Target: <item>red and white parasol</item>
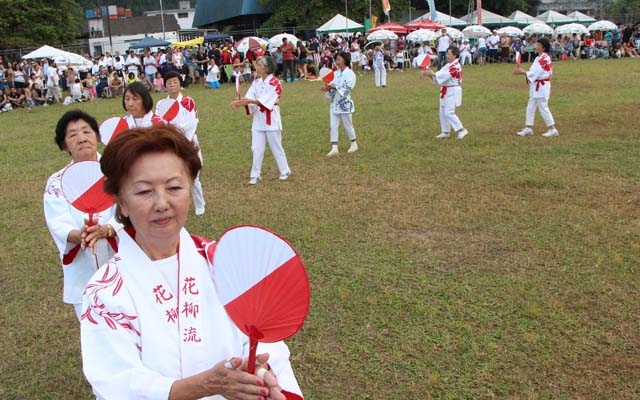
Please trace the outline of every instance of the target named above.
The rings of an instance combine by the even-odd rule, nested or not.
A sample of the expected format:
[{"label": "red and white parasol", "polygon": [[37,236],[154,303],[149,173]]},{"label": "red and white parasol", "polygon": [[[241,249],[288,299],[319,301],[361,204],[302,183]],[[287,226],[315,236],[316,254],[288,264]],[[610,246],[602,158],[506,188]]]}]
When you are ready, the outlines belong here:
[{"label": "red and white parasol", "polygon": [[107,145],[112,138],[125,131],[129,129],[129,126],[125,118],[119,117],[113,117],[106,120],[101,124],[99,129],[100,133],[100,139],[103,144]]},{"label": "red and white parasol", "polygon": [[263,228],[254,226],[239,226],[230,229],[223,233],[216,245],[213,258],[213,279],[220,298],[229,316],[240,330],[250,337],[250,348],[248,371],[254,373],[256,351],[258,342],[270,343],[283,340],[294,335],[302,326],[308,313],[310,304],[310,290],[308,278],[302,260],[290,243],[274,233]]},{"label": "red and white parasol", "polygon": [[178,101],[174,99],[165,99],[158,103],[158,106],[156,112],[163,120],[169,123],[175,124],[178,121],[174,121],[179,114],[180,109],[180,105]]},{"label": "red and white parasol", "polygon": [[319,72],[319,76],[322,80],[324,82],[328,84],[328,83],[332,82],[335,76],[335,74],[333,70],[329,68],[325,67],[322,67]]}]

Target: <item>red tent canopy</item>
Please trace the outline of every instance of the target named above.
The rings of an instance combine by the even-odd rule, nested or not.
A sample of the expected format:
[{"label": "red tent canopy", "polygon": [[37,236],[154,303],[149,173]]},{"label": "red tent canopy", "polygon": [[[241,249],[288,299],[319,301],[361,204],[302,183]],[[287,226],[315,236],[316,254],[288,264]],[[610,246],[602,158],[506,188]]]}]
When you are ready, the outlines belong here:
[{"label": "red tent canopy", "polygon": [[394,22],[388,22],[377,26],[375,28],[369,29],[369,30],[365,32],[368,34],[375,31],[383,29],[391,31],[397,34],[405,34],[409,31],[406,27]]},{"label": "red tent canopy", "polygon": [[437,22],[431,20],[425,19],[419,21],[411,22],[405,25],[405,28],[409,31],[413,31],[419,29],[436,30],[444,28],[445,26]]}]

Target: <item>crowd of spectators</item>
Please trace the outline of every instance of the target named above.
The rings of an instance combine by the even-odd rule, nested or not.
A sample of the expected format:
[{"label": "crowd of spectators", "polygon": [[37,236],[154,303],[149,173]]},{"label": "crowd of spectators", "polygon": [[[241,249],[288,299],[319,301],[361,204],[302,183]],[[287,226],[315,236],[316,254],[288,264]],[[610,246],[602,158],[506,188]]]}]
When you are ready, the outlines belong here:
[{"label": "crowd of spectators", "polygon": [[[373,65],[373,50],[364,34],[359,33],[349,37],[335,35],[310,38],[295,44],[285,41],[278,47],[255,47],[244,53],[236,51],[229,40],[185,48],[166,48],[154,52],[145,48],[141,55],[131,50],[125,54],[107,52],[103,54],[86,55],[87,63],[84,67],[58,66],[52,59],[24,60],[0,65],[0,112],[23,108],[32,111],[34,107],[60,103],[66,104],[120,96],[127,85],[140,80],[151,91],[164,92],[162,76],[172,70],[181,73],[185,85],[200,84],[213,88],[238,79],[244,82],[252,81],[256,74],[255,60],[268,51],[276,59],[278,75],[284,83],[307,79],[317,79],[319,69],[326,67],[332,68],[335,55],[342,51],[350,53],[354,72],[362,73],[371,72]],[[415,61],[421,57],[430,57],[432,66],[441,64],[440,47],[454,43],[460,50],[461,64],[474,64],[514,62],[519,53],[523,62],[531,62],[535,56],[536,35],[518,37],[499,35],[494,30],[488,38],[454,40],[444,33],[436,40],[429,42],[407,42],[404,37],[387,42],[383,49],[386,68],[398,70],[417,65]],[[640,25],[625,24],[612,31],[596,31],[592,33],[550,36],[552,47],[551,54],[554,60],[637,57],[640,53]]]}]

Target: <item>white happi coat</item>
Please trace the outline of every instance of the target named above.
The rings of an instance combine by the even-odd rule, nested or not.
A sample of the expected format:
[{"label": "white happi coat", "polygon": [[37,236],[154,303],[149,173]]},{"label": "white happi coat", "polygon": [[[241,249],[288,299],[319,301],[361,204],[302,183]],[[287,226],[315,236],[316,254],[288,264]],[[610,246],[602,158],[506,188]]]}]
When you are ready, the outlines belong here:
[{"label": "white happi coat", "polygon": [[259,77],[255,79],[244,97],[259,101],[261,105],[250,104],[246,107],[247,115],[254,113],[252,128],[253,131],[282,131],[282,124],[280,110],[278,103],[282,92],[281,82],[271,74],[263,79]]},{"label": "white happi coat", "polygon": [[[170,122],[170,124],[180,129],[184,134],[187,139],[197,145],[197,127],[199,122],[199,118],[196,106],[194,100],[190,97],[184,96],[181,92],[175,100],[180,104],[180,109],[176,118]],[[168,97],[159,101],[156,107],[156,111],[161,108],[161,103],[174,100]]]},{"label": "white happi coat", "polygon": [[[71,304],[80,304],[82,300],[82,293],[86,284],[97,269],[113,256],[116,245],[115,237],[109,240],[97,240],[97,256],[93,255],[91,248],[80,249],[80,245],[67,242],[69,232],[75,229],[81,230],[84,224],[84,220],[88,218],[88,214],[80,212],[69,203],[64,196],[61,189],[61,181],[62,175],[66,168],[74,162],[71,162],[68,166],[51,175],[47,182],[43,197],[45,219],[49,230],[58,250],[63,269],[63,302]],[[106,210],[94,215],[100,225],[109,224],[117,231],[121,226],[115,219],[115,205]]]},{"label": "white happi coat", "polygon": [[153,111],[149,111],[142,119],[137,121],[130,113],[125,118],[128,124],[130,129],[139,128],[149,127],[159,125],[163,125],[167,123],[160,116],[156,115]]},{"label": "white happi coat", "polygon": [[[131,229],[122,230],[118,254],[95,274],[85,289],[81,327],[81,341],[84,372],[98,398],[124,400],[132,399],[167,400],[173,381],[208,370],[221,361],[234,357],[248,357],[249,340],[231,321],[219,299],[212,277],[211,264],[215,243],[191,235],[183,228],[181,232],[178,255],[159,261],[150,260],[130,235],[136,235]],[[302,395],[288,360],[290,351],[283,341],[270,344],[258,344],[258,354],[266,352],[270,353],[269,363],[288,399],[302,399]],[[221,396],[213,396],[206,399],[225,399]]]},{"label": "white happi coat", "polygon": [[462,68],[458,59],[456,59],[450,63],[445,64],[440,70],[436,72],[433,79],[434,83],[441,86],[440,97],[440,105],[448,107],[460,107],[462,100],[462,91],[461,87],[462,79]]},{"label": "white happi coat", "polygon": [[335,87],[336,89],[329,92],[331,102],[330,111],[334,114],[351,114],[355,112],[355,106],[351,96],[351,91],[356,87],[356,74],[349,68],[347,67],[343,70],[337,70],[334,74],[334,78],[329,85]]},{"label": "white happi coat", "polygon": [[526,74],[527,79],[530,87],[530,98],[543,98],[548,100],[550,96],[551,86],[550,80],[552,75],[552,61],[550,55],[546,53],[543,53],[536,57],[532,65]]}]

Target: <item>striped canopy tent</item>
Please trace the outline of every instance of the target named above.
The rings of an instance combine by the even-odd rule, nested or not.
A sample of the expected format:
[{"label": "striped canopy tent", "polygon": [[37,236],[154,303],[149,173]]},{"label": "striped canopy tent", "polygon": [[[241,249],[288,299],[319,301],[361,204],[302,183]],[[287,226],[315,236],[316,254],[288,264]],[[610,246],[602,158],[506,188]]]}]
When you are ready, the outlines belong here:
[{"label": "striped canopy tent", "polygon": [[428,19],[423,20],[410,22],[404,26],[410,31],[421,30],[437,30],[445,27],[444,25],[438,22],[435,22]]},{"label": "striped canopy tent", "polygon": [[402,35],[408,33],[409,30],[404,26],[398,23],[394,22],[387,22],[370,29],[365,32],[369,34],[378,30],[385,30],[393,32],[397,34]]},{"label": "striped canopy tent", "polygon": [[574,18],[576,22],[585,24],[589,24],[597,21],[596,19],[579,11],[574,11],[572,12],[567,14],[568,17],[570,17]]},{"label": "striped canopy tent", "polygon": [[515,21],[515,25],[523,27],[537,22],[543,22],[536,18],[521,11],[517,10],[510,15],[509,18]]},{"label": "striped canopy tent", "polygon": [[[437,17],[436,22],[446,26],[455,27],[465,27],[468,23],[458,18],[453,17],[447,14],[443,13],[439,11],[436,11]],[[430,20],[430,13],[426,13],[410,22],[412,23],[425,20]]]},{"label": "striped canopy tent", "polygon": [[481,23],[479,23],[478,18],[478,14],[477,10],[476,10],[460,18],[470,25],[482,25],[498,27],[513,25],[515,24],[515,21],[511,19],[494,13],[487,10],[482,10],[481,17]]},{"label": "striped canopy tent", "polygon": [[569,23],[575,22],[575,19],[573,18],[552,10],[549,10],[535,17],[548,25],[561,25]]}]

